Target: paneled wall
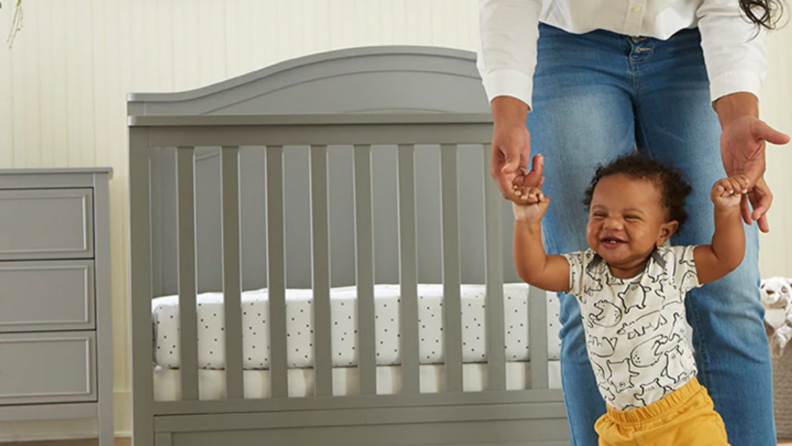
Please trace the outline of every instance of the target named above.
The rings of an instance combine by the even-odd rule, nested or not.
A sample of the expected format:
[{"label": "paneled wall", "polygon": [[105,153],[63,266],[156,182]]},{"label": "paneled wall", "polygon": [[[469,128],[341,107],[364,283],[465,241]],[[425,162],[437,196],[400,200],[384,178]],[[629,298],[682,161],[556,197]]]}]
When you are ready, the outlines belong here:
[{"label": "paneled wall", "polygon": [[[111,205],[115,356],[116,424],[119,435],[130,432],[128,347],[127,238],[128,229],[125,95],[130,92],[166,92],[193,89],[306,54],[349,47],[389,44],[433,45],[475,50],[478,22],[477,0],[23,0],[23,26],[12,47],[0,46],[0,168],[25,167],[110,166],[116,170],[111,183]],[[792,162],[792,146],[769,150],[768,179],[777,197],[771,215],[772,233],[762,236],[761,268],[764,275],[792,275],[792,210],[792,181],[788,180]],[[792,26],[772,35],[769,49],[771,68],[764,93],[763,117],[779,128],[792,133],[792,58],[788,57],[792,39]],[[0,424],[0,440],[92,435],[96,428],[91,422],[75,422]],[[14,0],[5,0],[0,11],[0,36],[4,43],[10,31]]]}]

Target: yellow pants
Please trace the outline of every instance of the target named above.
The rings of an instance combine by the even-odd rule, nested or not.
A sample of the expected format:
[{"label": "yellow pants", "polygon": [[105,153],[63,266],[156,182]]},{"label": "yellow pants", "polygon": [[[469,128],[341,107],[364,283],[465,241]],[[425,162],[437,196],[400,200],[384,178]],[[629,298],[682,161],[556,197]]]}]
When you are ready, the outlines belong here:
[{"label": "yellow pants", "polygon": [[608,406],[607,411],[595,424],[595,430],[600,435],[599,446],[605,446],[712,446],[729,445],[723,421],[719,414],[715,411],[713,402],[705,388],[694,377],[690,382],[656,402],[644,407],[627,411],[620,411]]}]

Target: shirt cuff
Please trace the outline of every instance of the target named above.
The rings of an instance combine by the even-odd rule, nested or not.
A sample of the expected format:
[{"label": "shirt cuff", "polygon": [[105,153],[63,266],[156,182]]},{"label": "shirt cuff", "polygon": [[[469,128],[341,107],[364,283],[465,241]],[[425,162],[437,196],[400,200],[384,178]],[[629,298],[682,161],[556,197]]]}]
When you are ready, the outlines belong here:
[{"label": "shirt cuff", "polygon": [[527,104],[530,111],[532,108],[531,101],[532,97],[533,83],[532,77],[518,70],[497,70],[487,74],[483,81],[483,83],[488,99],[491,102],[495,97],[502,96],[508,96],[516,98]]},{"label": "shirt cuff", "polygon": [[711,102],[714,103],[717,99],[730,94],[741,92],[747,92],[755,95],[759,99],[761,94],[762,80],[754,71],[741,69],[743,70],[732,70],[720,74],[711,79],[710,84]]}]

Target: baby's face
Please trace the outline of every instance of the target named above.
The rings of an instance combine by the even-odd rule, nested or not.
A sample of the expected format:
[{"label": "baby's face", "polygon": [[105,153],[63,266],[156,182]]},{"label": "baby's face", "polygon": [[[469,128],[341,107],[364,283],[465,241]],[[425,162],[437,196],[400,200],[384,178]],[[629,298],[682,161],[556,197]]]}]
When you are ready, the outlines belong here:
[{"label": "baby's face", "polygon": [[601,178],[593,192],[587,227],[587,243],[596,252],[611,266],[626,269],[641,267],[655,247],[660,242],[664,224],[667,222],[667,211],[662,205],[660,190],[650,181],[632,178],[620,174]]}]

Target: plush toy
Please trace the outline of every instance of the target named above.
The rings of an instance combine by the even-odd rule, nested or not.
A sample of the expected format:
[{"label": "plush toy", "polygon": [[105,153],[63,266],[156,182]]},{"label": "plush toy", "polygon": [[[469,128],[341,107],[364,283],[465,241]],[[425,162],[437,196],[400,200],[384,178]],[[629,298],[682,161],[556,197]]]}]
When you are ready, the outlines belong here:
[{"label": "plush toy", "polygon": [[792,338],[792,279],[780,277],[773,277],[761,281],[760,289],[760,299],[762,304],[767,310],[765,320],[766,325],[768,329],[768,336],[772,358],[780,358],[786,345]]}]

